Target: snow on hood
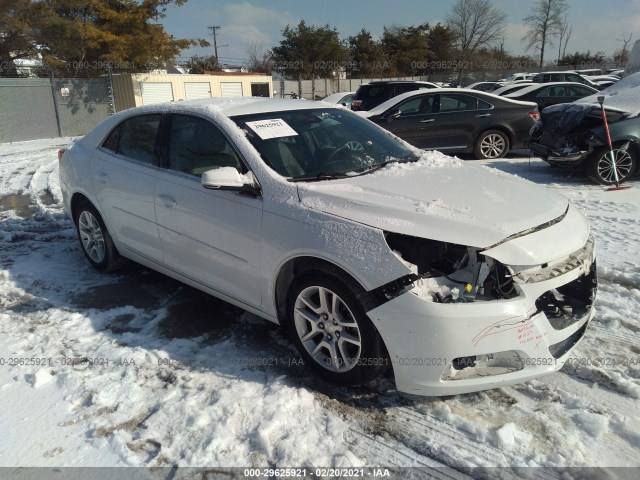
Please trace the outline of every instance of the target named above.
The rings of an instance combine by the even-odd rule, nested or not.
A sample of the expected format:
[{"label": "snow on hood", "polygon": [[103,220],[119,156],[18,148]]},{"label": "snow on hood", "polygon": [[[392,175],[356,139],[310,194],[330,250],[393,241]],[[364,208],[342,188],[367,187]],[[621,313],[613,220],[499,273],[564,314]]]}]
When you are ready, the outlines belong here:
[{"label": "snow on hood", "polygon": [[301,202],[307,207],[388,231],[482,248],[496,244],[508,237],[557,218],[565,212],[568,204],[567,199],[512,175],[496,174],[494,169],[471,166],[438,152],[426,152],[417,163],[392,164],[376,172],[351,178],[298,185]]},{"label": "snow on hood", "polygon": [[626,77],[598,93],[580,99],[578,103],[583,103],[598,104],[597,96],[605,96],[604,107],[611,107],[623,110],[629,112],[631,117],[640,115],[640,72],[638,72]]}]

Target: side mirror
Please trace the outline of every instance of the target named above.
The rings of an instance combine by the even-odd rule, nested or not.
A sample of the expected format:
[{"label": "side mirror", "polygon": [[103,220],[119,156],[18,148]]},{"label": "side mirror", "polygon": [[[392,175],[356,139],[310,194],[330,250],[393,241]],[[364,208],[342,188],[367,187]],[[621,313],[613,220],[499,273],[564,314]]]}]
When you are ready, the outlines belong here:
[{"label": "side mirror", "polygon": [[201,179],[201,183],[204,188],[220,190],[232,190],[248,194],[252,196],[260,196],[260,190],[251,171],[245,175],[241,175],[238,170],[232,167],[221,167],[203,172]]},{"label": "side mirror", "polygon": [[392,122],[399,118],[401,114],[401,111],[398,109],[393,111],[387,116],[387,122]]}]

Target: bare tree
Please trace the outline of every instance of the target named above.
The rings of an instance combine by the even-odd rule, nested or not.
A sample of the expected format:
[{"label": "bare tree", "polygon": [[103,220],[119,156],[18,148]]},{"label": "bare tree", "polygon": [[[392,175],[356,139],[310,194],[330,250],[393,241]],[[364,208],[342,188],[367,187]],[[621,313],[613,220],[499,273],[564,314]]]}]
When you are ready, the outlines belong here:
[{"label": "bare tree", "polygon": [[271,73],[271,68],[270,62],[271,56],[271,52],[264,49],[262,43],[254,42],[250,42],[246,50],[248,58],[248,62],[247,67],[249,71],[256,72]]},{"label": "bare tree", "polygon": [[631,41],[632,35],[631,33],[628,38],[628,40],[624,34],[622,39],[618,39],[621,40],[623,42],[622,55],[622,56],[626,56],[628,55],[627,50],[628,45]]},{"label": "bare tree", "polygon": [[459,80],[467,63],[480,48],[489,46],[496,40],[503,36],[506,23],[506,14],[487,0],[457,0],[452,7],[446,20],[447,25],[456,37],[456,46],[459,51],[460,66],[458,74]]},{"label": "bare tree", "polygon": [[563,24],[563,16],[568,9],[567,0],[537,0],[533,8],[533,12],[522,20],[529,28],[527,34],[523,37],[523,41],[527,41],[527,49],[535,48],[540,51],[540,58],[539,67],[543,68],[544,56],[546,47],[552,44],[552,37],[558,36]]},{"label": "bare tree", "polygon": [[565,15],[559,30],[558,31],[558,54],[557,63],[559,64],[564,55],[563,54],[563,38],[564,40],[564,52],[566,52],[566,47],[570,36],[572,32],[572,27],[568,24],[567,15]]},{"label": "bare tree", "polygon": [[566,55],[566,53],[567,45],[572,33],[572,25],[569,29],[568,33],[566,35],[566,39],[565,37],[562,53],[562,57],[563,59]]}]

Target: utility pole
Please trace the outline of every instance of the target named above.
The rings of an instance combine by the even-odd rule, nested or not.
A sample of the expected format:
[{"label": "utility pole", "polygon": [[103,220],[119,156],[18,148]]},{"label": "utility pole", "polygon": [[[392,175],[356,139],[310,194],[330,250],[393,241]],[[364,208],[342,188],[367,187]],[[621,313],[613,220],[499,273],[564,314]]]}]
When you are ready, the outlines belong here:
[{"label": "utility pole", "polygon": [[[222,26],[213,25],[208,27],[211,30],[213,38],[214,48],[216,62],[219,66],[218,52],[217,37],[216,33],[221,27]],[[220,47],[227,47],[230,45],[220,45]]]},{"label": "utility pole", "polygon": [[216,62],[218,61],[218,54],[216,36],[216,31],[222,27],[214,25],[207,27],[211,30],[213,38],[214,46],[214,50],[215,54]]}]

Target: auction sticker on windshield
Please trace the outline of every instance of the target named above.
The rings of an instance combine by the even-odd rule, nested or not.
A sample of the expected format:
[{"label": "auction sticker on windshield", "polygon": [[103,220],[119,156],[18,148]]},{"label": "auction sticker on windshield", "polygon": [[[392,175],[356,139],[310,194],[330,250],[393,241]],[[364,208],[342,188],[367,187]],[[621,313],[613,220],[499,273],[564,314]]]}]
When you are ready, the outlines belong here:
[{"label": "auction sticker on windshield", "polygon": [[261,139],[265,140],[275,138],[294,136],[298,135],[296,131],[291,128],[283,119],[270,119],[269,120],[265,120],[246,122],[246,125],[256,132]]}]

